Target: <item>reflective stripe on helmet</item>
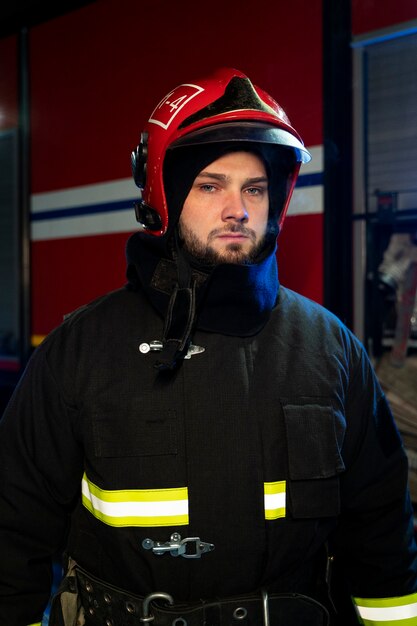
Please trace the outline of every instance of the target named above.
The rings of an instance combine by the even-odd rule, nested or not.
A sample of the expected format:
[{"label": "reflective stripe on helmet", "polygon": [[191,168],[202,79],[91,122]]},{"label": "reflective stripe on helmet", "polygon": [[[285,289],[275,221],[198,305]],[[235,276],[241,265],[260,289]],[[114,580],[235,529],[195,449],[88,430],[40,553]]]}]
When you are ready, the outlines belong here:
[{"label": "reflective stripe on helmet", "polygon": [[272,520],[285,517],[286,511],[286,481],[279,481],[273,482],[264,483],[264,495],[265,517],[266,520]]},{"label": "reflective stripe on helmet", "polygon": [[417,593],[399,597],[379,598],[374,599],[366,598],[353,598],[361,623],[367,626],[417,626]]},{"label": "reflective stripe on helmet", "polygon": [[188,512],[188,491],[187,487],[163,489],[117,490],[103,490],[92,483],[84,473],[82,481],[82,502],[94,517],[106,524],[117,527],[124,527],[128,526],[143,527],[182,525],[188,525],[189,521]]}]

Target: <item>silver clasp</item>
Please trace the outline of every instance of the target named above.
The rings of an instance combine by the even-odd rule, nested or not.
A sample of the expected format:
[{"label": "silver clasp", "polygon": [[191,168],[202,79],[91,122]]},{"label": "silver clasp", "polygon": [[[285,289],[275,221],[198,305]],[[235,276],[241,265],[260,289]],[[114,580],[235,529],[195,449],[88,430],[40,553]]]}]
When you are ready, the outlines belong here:
[{"label": "silver clasp", "polygon": [[[155,542],[151,539],[147,538],[143,540],[142,547],[147,550],[152,550],[153,553],[159,556],[168,553],[174,557],[182,556],[184,558],[194,559],[197,558],[201,558],[201,554],[214,550],[214,544],[201,541],[199,537],[190,537],[182,539],[178,533],[173,533],[170,538],[170,541],[164,542]],[[194,551],[190,553],[188,550],[189,544],[194,544]]]},{"label": "silver clasp", "polygon": [[[163,342],[159,340],[153,340],[148,343],[144,342],[139,345],[139,351],[143,354],[147,354],[150,352],[160,352],[163,348]],[[206,348],[192,344],[188,347],[187,353],[184,357],[184,359],[189,359],[193,356],[201,353],[205,351]]]}]

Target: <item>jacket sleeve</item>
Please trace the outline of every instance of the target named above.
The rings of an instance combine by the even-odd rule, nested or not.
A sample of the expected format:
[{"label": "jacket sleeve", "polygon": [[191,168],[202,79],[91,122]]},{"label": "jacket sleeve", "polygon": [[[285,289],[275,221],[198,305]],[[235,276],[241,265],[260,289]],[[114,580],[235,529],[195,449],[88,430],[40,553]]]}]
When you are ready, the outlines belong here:
[{"label": "jacket sleeve", "polygon": [[52,575],[52,559],[64,545],[70,513],[79,494],[82,471],[82,450],[73,430],[78,410],[69,396],[63,391],[58,379],[56,363],[50,363],[48,357],[48,339],[33,355],[25,372],[11,399],[0,424],[0,626],[17,626],[39,623],[49,599]]},{"label": "jacket sleeve", "polygon": [[407,459],[389,407],[364,350],[359,347],[359,356],[353,371],[347,394],[346,409],[347,430],[343,448],[346,468],[341,478],[341,518],[331,544],[336,563],[343,572],[348,584],[360,622],[364,624],[417,626],[417,562],[414,538],[413,513],[408,490],[408,476]]}]

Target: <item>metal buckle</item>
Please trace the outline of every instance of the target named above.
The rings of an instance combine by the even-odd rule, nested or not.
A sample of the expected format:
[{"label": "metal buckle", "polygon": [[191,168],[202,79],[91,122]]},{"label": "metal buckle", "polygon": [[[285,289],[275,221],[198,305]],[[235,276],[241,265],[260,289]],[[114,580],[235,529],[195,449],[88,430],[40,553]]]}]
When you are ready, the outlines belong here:
[{"label": "metal buckle", "polygon": [[170,594],[163,592],[153,592],[145,597],[143,601],[142,607],[142,611],[143,617],[139,618],[142,623],[148,623],[154,620],[154,616],[149,614],[149,606],[152,601],[158,599],[162,599],[167,601],[170,605],[174,605],[174,600]]},{"label": "metal buckle", "polygon": [[[182,539],[178,533],[173,533],[170,538],[170,541],[164,542],[155,542],[151,539],[147,538],[143,540],[142,547],[147,550],[152,550],[153,553],[159,556],[168,553],[174,557],[182,556],[184,558],[192,559],[201,558],[201,555],[214,550],[214,544],[201,541],[199,537],[190,537]],[[194,544],[194,551],[190,553],[188,549],[189,544]]]}]

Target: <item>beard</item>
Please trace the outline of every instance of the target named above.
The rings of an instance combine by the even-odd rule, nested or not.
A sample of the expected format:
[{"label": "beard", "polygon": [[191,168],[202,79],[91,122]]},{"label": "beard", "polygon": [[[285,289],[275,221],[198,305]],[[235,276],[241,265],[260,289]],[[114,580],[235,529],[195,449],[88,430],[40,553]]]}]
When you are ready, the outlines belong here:
[{"label": "beard", "polygon": [[[180,220],[178,227],[180,237],[185,251],[204,265],[217,265],[222,263],[239,264],[253,264],[265,245],[265,235],[258,240],[255,232],[241,224],[232,224],[210,231],[206,242],[201,241],[197,236],[192,229],[184,225]],[[237,242],[230,242],[221,250],[216,249],[210,244],[219,234],[228,233],[240,233],[250,239],[251,245],[249,249],[241,243]]]}]

